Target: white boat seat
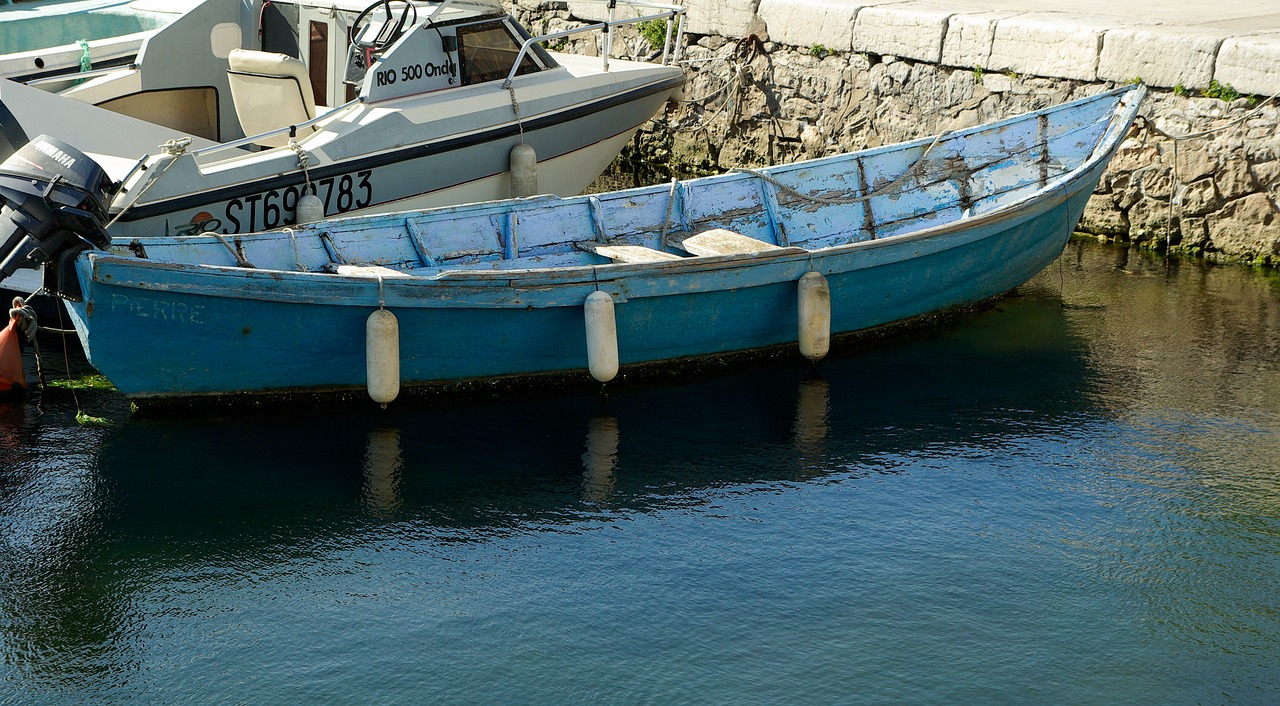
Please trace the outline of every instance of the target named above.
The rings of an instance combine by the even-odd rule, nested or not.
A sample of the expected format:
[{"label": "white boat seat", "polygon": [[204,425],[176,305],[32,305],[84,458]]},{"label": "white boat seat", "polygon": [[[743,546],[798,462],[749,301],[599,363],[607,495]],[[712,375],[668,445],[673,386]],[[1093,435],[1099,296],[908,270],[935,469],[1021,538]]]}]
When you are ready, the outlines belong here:
[{"label": "white boat seat", "polygon": [[584,243],[579,243],[580,248],[608,258],[617,263],[633,264],[640,263],[652,263],[684,259],[677,255],[642,246],[632,245],[600,245]]},{"label": "white boat seat", "polygon": [[[282,54],[234,48],[228,56],[228,77],[234,106],[243,131],[249,136],[308,121],[316,116],[316,108],[306,65],[301,60]],[[286,132],[256,141],[256,143],[268,147],[280,147],[288,144],[289,137]]]},{"label": "white boat seat", "polygon": [[674,245],[696,256],[715,256],[749,254],[782,249],[782,247],[724,229],[712,229],[686,238]]}]

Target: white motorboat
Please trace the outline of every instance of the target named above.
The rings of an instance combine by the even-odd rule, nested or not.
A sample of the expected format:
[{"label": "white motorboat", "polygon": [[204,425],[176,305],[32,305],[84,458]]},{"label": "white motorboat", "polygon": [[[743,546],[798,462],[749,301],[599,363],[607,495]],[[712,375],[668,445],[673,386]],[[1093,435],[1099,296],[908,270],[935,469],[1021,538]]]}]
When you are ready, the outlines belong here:
[{"label": "white motorboat", "polygon": [[[206,0],[146,38],[133,64],[21,84],[0,80],[0,162],[29,141],[47,155],[63,156],[58,143],[75,147],[101,166],[112,185],[106,206],[110,237],[249,232],[294,224],[301,202],[308,218],[429,207],[539,193],[577,195],[603,171],[638,128],[680,90],[685,80],[674,50],[663,49],[660,62],[628,61],[609,57],[611,29],[627,23],[666,21],[668,47],[679,47],[683,7],[619,1],[626,13],[609,2],[608,21],[534,38],[494,0],[379,0],[367,6],[346,0]],[[542,44],[589,31],[602,36],[601,57],[550,53]],[[513,190],[513,151],[520,171]]]}]

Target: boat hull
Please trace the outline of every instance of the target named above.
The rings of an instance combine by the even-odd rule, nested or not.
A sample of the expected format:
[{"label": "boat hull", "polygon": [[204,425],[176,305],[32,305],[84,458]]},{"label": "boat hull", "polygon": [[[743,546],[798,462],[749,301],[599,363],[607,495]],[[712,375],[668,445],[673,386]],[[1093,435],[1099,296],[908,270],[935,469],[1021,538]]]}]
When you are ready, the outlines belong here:
[{"label": "boat hull", "polygon": [[329,217],[425,208],[511,197],[510,152],[524,142],[536,148],[539,192],[567,196],[579,194],[601,174],[645,121],[659,110],[684,80],[675,70],[669,78],[563,118],[547,119],[523,132],[514,122],[479,134],[431,143],[410,144],[394,151],[335,160],[305,172],[293,168],[281,173],[268,168],[264,177],[215,187],[206,173],[193,176],[193,190],[187,195],[133,207],[109,230],[114,239],[217,231],[232,235],[292,225],[296,201],[310,179]]},{"label": "boat hull", "polygon": [[404,387],[456,384],[470,381],[569,373],[586,378],[588,358],[582,302],[597,288],[615,295],[620,362],[626,367],[787,345],[797,341],[797,281],[809,270],[824,274],[830,284],[833,333],[854,332],[984,300],[1005,293],[1036,274],[1060,254],[1101,172],[1101,166],[1060,193],[1050,194],[1022,212],[978,220],[963,229],[859,243],[818,253],[787,253],[730,264],[708,260],[659,269],[620,265],[592,277],[510,280],[511,286],[495,284],[491,278],[413,286],[316,274],[327,286],[298,288],[297,282],[273,279],[271,274],[244,270],[229,284],[225,275],[205,275],[188,267],[158,265],[143,277],[107,256],[79,260],[81,280],[89,285],[85,301],[70,307],[90,361],[124,393],[140,400],[245,394],[362,391],[365,385],[365,323],[381,298],[399,321],[401,382]]}]

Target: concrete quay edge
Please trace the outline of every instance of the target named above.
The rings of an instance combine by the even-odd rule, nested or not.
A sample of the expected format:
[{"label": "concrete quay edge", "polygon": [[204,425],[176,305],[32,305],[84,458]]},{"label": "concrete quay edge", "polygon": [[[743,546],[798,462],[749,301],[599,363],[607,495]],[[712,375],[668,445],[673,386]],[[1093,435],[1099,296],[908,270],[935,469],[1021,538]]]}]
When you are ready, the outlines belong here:
[{"label": "concrete quay edge", "polygon": [[[1280,96],[1280,7],[1248,0],[1219,0],[1213,4],[1186,0],[1076,0],[1058,10],[1034,0],[686,0],[688,33],[736,38],[765,33],[770,41],[800,47],[821,46],[834,51],[875,53],[950,66],[1086,81],[1128,82],[1138,79],[1151,86],[1205,90],[1215,80],[1245,95]],[[585,19],[603,19],[603,5],[568,2],[572,13]]]}]

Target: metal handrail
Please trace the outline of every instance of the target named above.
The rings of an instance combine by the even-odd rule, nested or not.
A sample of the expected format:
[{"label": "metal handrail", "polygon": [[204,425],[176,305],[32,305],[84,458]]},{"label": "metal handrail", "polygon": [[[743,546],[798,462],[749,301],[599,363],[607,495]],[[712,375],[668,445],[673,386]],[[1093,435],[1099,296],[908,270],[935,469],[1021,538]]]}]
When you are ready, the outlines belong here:
[{"label": "metal handrail", "polygon": [[[508,85],[515,78],[523,60],[533,45],[547,41],[595,31],[602,31],[608,40],[612,28],[661,19],[667,20],[667,33],[661,63],[665,66],[668,62],[668,49],[671,45],[672,35],[672,20],[678,17],[677,42],[669,61],[679,61],[679,41],[683,34],[685,7],[639,2],[625,2],[629,6],[662,9],[667,11],[658,14],[618,20],[611,19],[604,22],[593,23],[585,26],[530,38],[523,43],[504,84]],[[604,71],[608,71],[609,44],[607,40],[603,54]],[[609,1],[610,16],[613,10],[613,1]]]},{"label": "metal handrail", "polygon": [[358,97],[321,115],[303,122],[286,126],[265,132],[214,145],[189,152],[196,158],[226,149],[238,147],[254,143],[264,138],[279,135],[292,131],[296,134],[296,129],[310,127],[328,119],[337,117],[340,113],[356,105],[364,102],[364,97]]}]

